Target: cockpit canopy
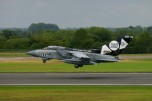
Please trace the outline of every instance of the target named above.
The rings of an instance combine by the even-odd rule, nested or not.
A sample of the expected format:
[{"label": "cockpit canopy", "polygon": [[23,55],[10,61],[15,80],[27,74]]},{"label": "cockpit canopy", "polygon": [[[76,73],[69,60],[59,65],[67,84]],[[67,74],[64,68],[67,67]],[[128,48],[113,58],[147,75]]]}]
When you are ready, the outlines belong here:
[{"label": "cockpit canopy", "polygon": [[41,50],[64,50],[73,51],[86,52],[92,52],[89,50],[82,50],[73,48],[69,48],[60,46],[49,46],[45,47]]},{"label": "cockpit canopy", "polygon": [[48,47],[44,47],[43,50],[54,50],[61,49],[59,50],[65,49],[65,47],[59,46],[46,46]]}]

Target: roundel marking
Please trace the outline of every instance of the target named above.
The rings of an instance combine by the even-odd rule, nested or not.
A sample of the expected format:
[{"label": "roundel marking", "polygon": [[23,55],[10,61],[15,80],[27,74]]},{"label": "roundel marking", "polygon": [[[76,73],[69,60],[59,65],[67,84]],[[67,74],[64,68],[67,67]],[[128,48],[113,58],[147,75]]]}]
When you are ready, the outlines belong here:
[{"label": "roundel marking", "polygon": [[115,41],[111,41],[109,45],[109,48],[114,51],[118,50],[119,46],[119,43],[118,42],[114,40]]}]

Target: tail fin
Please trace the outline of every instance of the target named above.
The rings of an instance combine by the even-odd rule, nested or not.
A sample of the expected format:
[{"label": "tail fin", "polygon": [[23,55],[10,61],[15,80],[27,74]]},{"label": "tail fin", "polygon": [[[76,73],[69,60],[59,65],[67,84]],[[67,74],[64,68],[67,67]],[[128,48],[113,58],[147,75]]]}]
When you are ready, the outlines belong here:
[{"label": "tail fin", "polygon": [[116,56],[120,54],[128,45],[129,43],[133,38],[133,36],[125,36],[120,38],[119,38],[116,40],[111,41],[109,44],[103,45],[101,50],[101,54],[104,54]]}]

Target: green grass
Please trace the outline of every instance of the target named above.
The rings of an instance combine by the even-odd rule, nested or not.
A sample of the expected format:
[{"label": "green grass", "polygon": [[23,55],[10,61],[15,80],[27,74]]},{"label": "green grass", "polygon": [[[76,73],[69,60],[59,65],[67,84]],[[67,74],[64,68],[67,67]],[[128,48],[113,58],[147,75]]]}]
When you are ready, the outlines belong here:
[{"label": "green grass", "polygon": [[147,56],[152,55],[151,53],[147,54],[119,54],[122,56]]},{"label": "green grass", "polygon": [[152,59],[136,60],[125,60],[115,63],[102,63],[97,65],[93,65],[85,66],[81,68],[75,69],[73,65],[60,62],[56,60],[47,61],[44,65],[40,59],[33,59],[31,60],[18,60],[12,61],[14,60],[8,61],[0,61],[0,72],[152,72]]},{"label": "green grass", "polygon": [[[152,86],[0,86],[0,101],[151,101],[152,99]],[[73,65],[60,62],[56,60],[47,61],[47,63],[43,64],[41,60],[34,58],[36,59],[10,60],[0,60],[0,72],[152,72],[152,59],[145,59],[129,60],[125,60],[115,63],[106,63],[95,65],[85,66],[81,68],[75,69]],[[23,53],[15,53],[14,55],[11,53],[6,53],[6,56],[3,52],[2,54],[1,52],[0,57],[22,57],[27,56]]]},{"label": "green grass", "polygon": [[0,101],[151,101],[152,99],[152,86],[0,86]]},{"label": "green grass", "polygon": [[[150,54],[137,54],[130,54],[128,55],[121,55],[124,56],[130,56],[128,57],[135,56],[144,56],[144,59],[130,60],[123,60],[119,62],[115,63],[102,63],[95,65],[86,66],[86,65],[81,68],[76,69],[75,70],[74,65],[64,63],[56,60],[52,60],[48,61],[44,64],[42,63],[41,59],[33,58],[35,59],[30,59],[28,58],[20,60],[0,60],[0,72],[152,72],[152,59],[146,59],[146,57],[152,55]],[[0,57],[7,57],[5,58],[14,57],[25,57],[29,56],[24,53],[20,52],[21,53],[0,53]]]}]

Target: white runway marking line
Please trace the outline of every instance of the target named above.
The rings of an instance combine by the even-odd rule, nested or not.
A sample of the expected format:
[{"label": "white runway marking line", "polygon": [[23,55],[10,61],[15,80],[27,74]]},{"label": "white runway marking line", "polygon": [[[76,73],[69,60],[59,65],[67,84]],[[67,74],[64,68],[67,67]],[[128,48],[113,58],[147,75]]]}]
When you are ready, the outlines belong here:
[{"label": "white runway marking line", "polygon": [[65,85],[69,86],[67,85],[71,86],[69,85],[73,86],[71,85],[75,86],[74,85],[76,86],[78,85],[82,86],[80,85],[86,86],[90,86],[88,85],[93,86],[152,86],[152,84],[0,84],[0,86],[50,86],[48,85],[52,86],[55,85],[60,86]]},{"label": "white runway marking line", "polygon": [[37,73],[27,72],[28,73],[24,72],[26,73],[22,72],[21,73],[19,72],[17,73],[0,73],[0,75],[17,75],[15,74],[20,75],[30,75],[28,74],[33,75],[40,75],[41,74],[46,75],[50,74],[48,75],[55,75],[56,74],[61,75],[74,74],[152,74],[152,73],[42,73],[44,72],[40,73],[42,72]]}]

